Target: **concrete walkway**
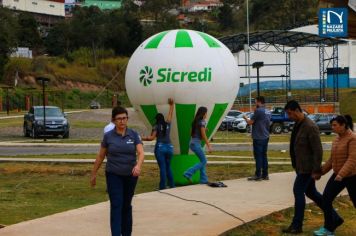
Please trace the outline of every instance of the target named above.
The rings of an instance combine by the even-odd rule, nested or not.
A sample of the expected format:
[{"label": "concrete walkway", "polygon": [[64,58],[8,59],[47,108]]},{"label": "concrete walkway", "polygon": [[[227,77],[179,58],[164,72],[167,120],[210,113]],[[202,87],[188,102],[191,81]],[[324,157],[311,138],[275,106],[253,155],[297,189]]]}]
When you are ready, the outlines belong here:
[{"label": "concrete walkway", "polygon": [[[224,181],[228,188],[212,188],[205,185],[196,185],[176,188],[158,192],[153,192],[135,195],[133,202],[133,210],[134,216],[133,235],[155,236],[159,235],[166,236],[209,236],[217,235],[242,224],[272,213],[292,206],[294,201],[292,191],[292,186],[295,176],[295,172],[270,174],[270,181],[250,182],[245,179]],[[99,236],[110,236],[109,217],[109,202],[105,202],[89,206],[13,225],[0,229],[0,236],[17,236],[21,235],[32,236]],[[324,176],[318,183],[318,190],[323,189],[328,177]]]}]

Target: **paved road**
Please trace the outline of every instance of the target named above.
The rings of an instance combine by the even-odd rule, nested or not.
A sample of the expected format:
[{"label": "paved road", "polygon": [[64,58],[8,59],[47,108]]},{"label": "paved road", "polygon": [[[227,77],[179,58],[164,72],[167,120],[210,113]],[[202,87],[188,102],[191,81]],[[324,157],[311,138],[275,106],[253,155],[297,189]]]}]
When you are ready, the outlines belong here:
[{"label": "paved road", "polygon": [[[38,144],[31,144],[33,146],[28,146],[29,144],[14,144],[0,143],[0,156],[32,155],[58,154],[96,154],[99,149],[99,144],[86,144],[82,145],[78,144],[48,144],[44,145]],[[252,150],[252,145],[248,143],[232,143],[228,144],[213,144],[212,146],[214,151],[245,151]],[[269,150],[289,150],[289,144],[287,143],[269,143]],[[153,144],[145,144],[144,148],[146,152],[153,152],[154,146]],[[330,150],[331,146],[331,143],[324,143],[324,150]]]}]

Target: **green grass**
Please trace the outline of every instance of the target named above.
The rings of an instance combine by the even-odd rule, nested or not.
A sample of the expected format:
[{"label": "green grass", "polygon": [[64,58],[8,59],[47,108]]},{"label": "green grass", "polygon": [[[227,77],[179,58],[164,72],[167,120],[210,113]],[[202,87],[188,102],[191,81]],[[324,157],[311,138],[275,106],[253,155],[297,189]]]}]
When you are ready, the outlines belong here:
[{"label": "green grass", "polygon": [[[247,143],[251,143],[252,141],[251,134],[247,133],[243,133],[227,131],[217,131],[214,136],[212,143],[234,142]],[[271,134],[270,137],[270,141],[268,142],[290,142],[290,138],[291,132],[290,133],[284,134]],[[330,142],[334,140],[335,139],[335,135],[328,135],[322,134],[320,135],[322,143],[323,142]]]},{"label": "green grass", "polygon": [[[97,186],[94,188],[89,187],[89,180],[92,164],[60,164],[30,163],[1,163],[0,166],[0,210],[0,224],[8,225],[49,215],[71,209],[73,209],[108,200],[106,192],[104,172],[102,167],[98,173]],[[280,235],[281,228],[289,224],[293,213],[293,209],[288,209],[280,212],[277,212],[232,230],[225,234],[230,236],[261,235]],[[247,177],[254,171],[254,165],[248,164],[241,164],[237,165],[229,164],[223,165],[208,165],[207,170],[210,181],[217,181]],[[345,224],[338,229],[338,235],[352,236],[356,234],[353,223],[356,219],[355,211],[348,198],[343,197],[337,200],[335,205],[346,220]],[[136,194],[145,192],[154,191],[157,187],[159,179],[159,172],[156,164],[149,164],[145,163],[136,190]],[[322,213],[314,206],[312,205],[307,207],[304,231],[309,232],[303,235],[310,235],[310,232],[318,227],[322,224]],[[292,171],[291,165],[271,166],[270,167],[270,173]]]},{"label": "green grass", "polygon": [[23,118],[12,118],[10,119],[1,119],[0,122],[0,128],[17,127],[21,127],[22,129],[23,123]]},{"label": "green grass", "polygon": [[[238,227],[221,235],[224,236],[244,236],[248,235],[259,236],[272,236],[287,235],[281,233],[281,230],[290,224],[294,213],[292,208],[288,208],[288,209],[273,213],[249,223]],[[340,197],[335,200],[333,205],[346,222],[336,230],[336,235],[341,236],[352,236],[356,235],[356,230],[355,226],[356,218],[356,212],[348,196]],[[309,204],[306,208],[303,229],[304,233],[300,234],[302,236],[307,236],[312,235],[312,232],[323,225],[323,215],[321,210],[314,204]]]},{"label": "green grass", "polygon": [[[253,156],[253,151],[215,151],[211,153],[207,153],[208,157],[208,160],[213,161],[237,161],[242,160],[240,161],[252,160]],[[48,158],[55,159],[95,159],[97,154],[46,154],[44,155],[26,155],[10,156],[13,158],[39,158],[50,159]],[[268,157],[270,161],[289,161],[290,159],[289,152],[283,152],[271,150],[268,153]],[[225,156],[232,157],[241,156],[247,158],[233,158],[213,157],[209,157],[209,155]],[[324,151],[323,158],[324,161],[330,157],[330,151]],[[155,160],[154,155],[145,155],[145,160]]]},{"label": "green grass", "polygon": [[102,128],[106,126],[108,122],[91,121],[87,121],[73,120],[74,121],[70,121],[70,126],[73,128]]},{"label": "green grass", "polygon": [[[98,178],[98,184],[95,189],[89,188],[89,180],[92,164],[59,164],[31,163],[0,163],[0,202],[0,224],[8,225],[23,221],[40,217],[71,209],[73,209],[107,200],[105,189],[105,181],[103,168],[99,171]],[[247,165],[243,164],[235,165],[228,164],[224,165],[208,165],[207,169],[210,180],[219,180],[234,179],[248,176],[253,172],[254,165]],[[143,171],[136,189],[136,193],[140,193],[153,191],[157,188],[159,177],[158,165],[145,163],[143,169]],[[271,166],[271,172],[291,171],[291,167],[287,165],[285,166]]]}]

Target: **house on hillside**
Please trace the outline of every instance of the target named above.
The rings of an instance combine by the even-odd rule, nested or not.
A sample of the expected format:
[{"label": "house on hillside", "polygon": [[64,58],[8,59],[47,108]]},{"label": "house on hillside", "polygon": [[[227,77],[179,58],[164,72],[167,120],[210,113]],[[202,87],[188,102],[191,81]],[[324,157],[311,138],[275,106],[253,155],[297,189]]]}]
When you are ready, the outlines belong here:
[{"label": "house on hillside", "polygon": [[37,1],[31,0],[2,0],[2,6],[10,9],[16,11],[24,12],[28,12],[32,14],[37,21],[41,24],[46,26],[50,26],[54,24],[65,17],[65,13],[64,0],[35,0]]},{"label": "house on hillside", "polygon": [[96,6],[102,10],[112,10],[121,8],[122,2],[121,0],[85,0],[82,6],[90,7],[91,6]]},{"label": "house on hillside", "polygon": [[210,11],[215,8],[221,7],[223,5],[220,0],[205,0],[205,1],[183,0],[182,3],[182,7],[188,11],[189,12],[209,11]]}]

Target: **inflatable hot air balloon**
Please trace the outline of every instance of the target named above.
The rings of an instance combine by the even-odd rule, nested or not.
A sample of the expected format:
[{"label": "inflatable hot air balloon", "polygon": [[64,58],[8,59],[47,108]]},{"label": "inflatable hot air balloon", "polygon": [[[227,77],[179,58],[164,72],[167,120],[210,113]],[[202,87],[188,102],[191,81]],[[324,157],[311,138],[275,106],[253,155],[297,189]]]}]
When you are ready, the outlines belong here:
[{"label": "inflatable hot air balloon", "polygon": [[[144,41],[135,51],[130,59],[127,67],[125,80],[127,93],[132,104],[146,124],[150,130],[155,122],[156,113],[168,114],[169,106],[167,102],[168,98],[174,98],[175,106],[171,127],[171,137],[175,154],[172,160],[172,169],[176,184],[185,184],[186,182],[182,175],[185,170],[199,160],[190,153],[189,146],[191,131],[191,125],[197,110],[200,106],[208,107],[207,126],[207,135],[210,139],[219,126],[223,118],[230,109],[234,101],[238,91],[239,80],[237,64],[232,54],[227,47],[215,38],[205,33],[189,30],[172,30],[159,33]],[[199,176],[193,176],[193,180],[197,181]]]}]

